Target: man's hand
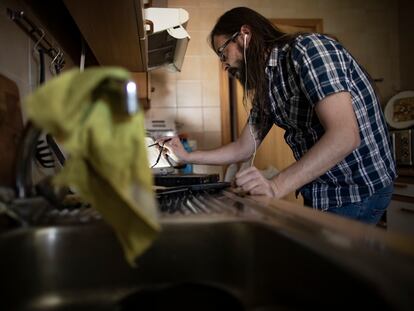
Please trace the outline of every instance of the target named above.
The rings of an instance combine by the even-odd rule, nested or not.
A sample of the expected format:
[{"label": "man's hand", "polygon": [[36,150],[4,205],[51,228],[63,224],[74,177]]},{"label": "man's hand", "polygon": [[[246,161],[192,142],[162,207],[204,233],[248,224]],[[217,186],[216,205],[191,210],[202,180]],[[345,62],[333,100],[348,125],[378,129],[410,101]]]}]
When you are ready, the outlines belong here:
[{"label": "man's hand", "polygon": [[184,148],[179,138],[180,137],[174,136],[176,137],[166,137],[158,139],[157,142],[160,146],[162,146],[167,150],[166,154],[174,160],[174,162],[181,163],[188,163],[189,159],[189,154]]},{"label": "man's hand", "polygon": [[263,195],[275,198],[279,198],[276,184],[271,180],[266,179],[260,172],[256,167],[250,167],[238,173],[237,172],[235,181],[237,186],[241,187],[243,191],[244,191],[253,195]]}]

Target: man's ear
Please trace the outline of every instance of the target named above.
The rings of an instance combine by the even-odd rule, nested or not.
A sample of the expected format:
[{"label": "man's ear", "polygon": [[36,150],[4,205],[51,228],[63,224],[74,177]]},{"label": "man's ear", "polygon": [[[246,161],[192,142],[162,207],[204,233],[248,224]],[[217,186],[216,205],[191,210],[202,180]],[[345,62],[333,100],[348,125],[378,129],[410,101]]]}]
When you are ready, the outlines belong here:
[{"label": "man's ear", "polygon": [[248,44],[250,40],[251,36],[251,31],[250,26],[246,25],[242,25],[240,29],[240,32],[243,39],[243,42],[246,44]]},{"label": "man's ear", "polygon": [[240,31],[240,32],[242,35],[247,34],[249,37],[251,34],[251,30],[249,25],[247,25],[245,24],[241,26]]}]

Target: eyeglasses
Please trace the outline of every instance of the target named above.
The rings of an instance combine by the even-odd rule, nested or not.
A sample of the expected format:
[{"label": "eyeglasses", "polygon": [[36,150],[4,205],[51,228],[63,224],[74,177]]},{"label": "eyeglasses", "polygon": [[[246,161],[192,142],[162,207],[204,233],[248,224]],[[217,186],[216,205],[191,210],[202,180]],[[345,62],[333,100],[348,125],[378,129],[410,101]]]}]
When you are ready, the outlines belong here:
[{"label": "eyeglasses", "polygon": [[[157,142],[149,145],[146,147],[153,147],[157,145],[159,146],[159,152],[157,158],[155,162],[151,167],[152,168],[154,168],[159,162],[163,153],[164,149],[166,149],[166,147],[164,147],[165,143],[171,140],[173,138],[168,138],[161,143],[161,145]],[[174,168],[179,169],[184,168],[185,166],[185,164],[175,165],[170,161],[170,157],[166,154],[165,153],[165,158],[169,165]]]},{"label": "eyeglasses", "polygon": [[[167,141],[163,141],[159,149],[159,153],[155,162],[151,167],[152,168],[154,168],[159,162],[162,154],[164,150],[164,146],[166,142]],[[147,147],[149,147],[154,146],[158,144],[159,143],[154,143],[156,144],[153,144]]]},{"label": "eyeglasses", "polygon": [[217,53],[219,57],[221,62],[225,61],[225,57],[224,52],[225,49],[231,41],[233,41],[239,34],[239,32],[236,32],[217,49]]}]

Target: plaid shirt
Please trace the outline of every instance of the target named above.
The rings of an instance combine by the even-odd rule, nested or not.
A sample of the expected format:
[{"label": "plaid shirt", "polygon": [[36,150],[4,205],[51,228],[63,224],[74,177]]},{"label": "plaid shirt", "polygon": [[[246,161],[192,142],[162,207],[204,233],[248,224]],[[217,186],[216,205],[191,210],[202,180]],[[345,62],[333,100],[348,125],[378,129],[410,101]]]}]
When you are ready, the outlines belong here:
[{"label": "plaid shirt", "polygon": [[337,42],[328,37],[317,34],[299,35],[292,44],[274,48],[271,53],[265,70],[269,81],[269,110],[262,115],[256,106],[252,108],[249,119],[250,124],[255,125],[257,133],[259,124],[262,140],[274,123],[285,130],[285,140],[292,150],[297,161],[324,135],[324,129],[315,113],[315,105],[328,95],[343,91],[349,92],[352,97],[352,103],[358,123],[361,142],[358,148],[324,174],[312,182],[302,187],[299,191],[310,193],[313,207],[322,210],[360,201],[392,183],[396,176],[395,167],[388,132],[379,102],[367,75],[348,51]]}]

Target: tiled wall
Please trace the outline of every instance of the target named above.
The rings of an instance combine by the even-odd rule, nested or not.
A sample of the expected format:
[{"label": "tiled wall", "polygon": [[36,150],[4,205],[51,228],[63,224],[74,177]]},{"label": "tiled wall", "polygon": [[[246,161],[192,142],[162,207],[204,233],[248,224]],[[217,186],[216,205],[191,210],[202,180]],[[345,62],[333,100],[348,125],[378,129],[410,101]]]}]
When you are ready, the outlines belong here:
[{"label": "tiled wall", "polygon": [[[254,9],[269,18],[323,18],[324,32],[336,35],[351,52],[366,68],[374,79],[384,79],[377,84],[384,103],[400,89],[398,34],[398,9],[397,2],[392,0],[274,0],[224,0],[168,0],[168,6],[183,8],[189,12],[190,18],[187,29],[191,37],[181,73],[169,73],[163,70],[152,72],[152,83],[155,88],[148,116],[165,116],[175,118],[183,124],[183,131],[189,133],[191,137],[197,139],[199,148],[213,148],[219,146],[221,142],[219,87],[219,61],[208,45],[207,37],[218,17],[231,8],[238,6],[246,6]],[[195,170],[202,172],[216,172],[221,170],[213,167],[199,166]]]}]

